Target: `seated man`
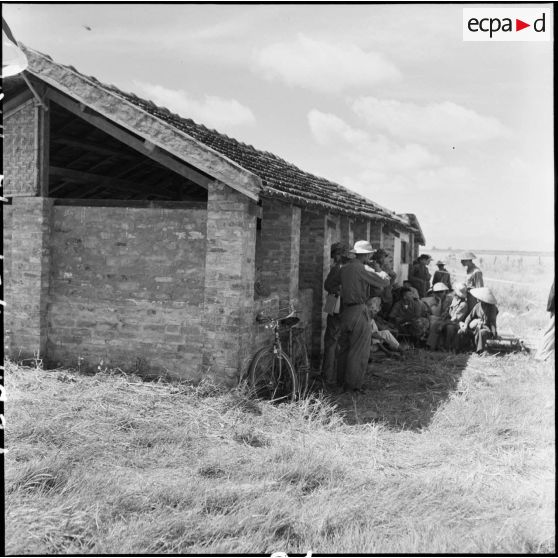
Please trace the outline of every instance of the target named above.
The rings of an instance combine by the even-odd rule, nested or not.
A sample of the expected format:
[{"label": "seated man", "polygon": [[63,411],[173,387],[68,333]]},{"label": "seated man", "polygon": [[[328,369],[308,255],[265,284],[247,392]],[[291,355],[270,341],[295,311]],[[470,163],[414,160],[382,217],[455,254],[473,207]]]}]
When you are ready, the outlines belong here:
[{"label": "seated man", "polygon": [[446,295],[448,288],[446,284],[439,282],[433,285],[430,295],[422,299],[422,302],[428,306],[429,310],[429,333],[426,344],[428,349],[437,350],[441,329],[444,324],[449,318],[449,311],[450,299]]},{"label": "seated man", "polygon": [[459,334],[460,330],[460,324],[464,322],[468,314],[467,293],[467,286],[463,283],[459,283],[454,286],[453,297],[449,309],[449,319],[442,325],[442,332],[445,336],[445,346],[447,350],[454,352],[459,352],[463,347],[463,335]]},{"label": "seated man", "polygon": [[407,287],[400,290],[402,296],[401,300],[395,303],[390,313],[389,317],[395,324],[400,333],[408,334],[413,341],[419,343],[425,340],[428,334],[429,322],[427,315],[428,313],[427,307],[419,300],[415,299],[412,292]]},{"label": "seated man", "polygon": [[473,308],[460,329],[473,334],[477,353],[483,353],[487,339],[497,338],[496,318],[498,313],[497,302],[491,290],[487,287],[471,288],[470,293],[478,302]]},{"label": "seated man", "polygon": [[413,287],[411,282],[408,280],[404,280],[403,283],[403,287],[409,289],[413,295],[414,299],[418,299],[420,298],[418,290],[414,287]]},{"label": "seated man", "polygon": [[375,352],[379,349],[391,356],[398,356],[402,350],[399,343],[392,333],[388,329],[380,330],[375,320],[381,308],[382,302],[381,297],[372,297],[367,302],[367,309],[369,313],[372,332],[371,341],[371,353]]}]

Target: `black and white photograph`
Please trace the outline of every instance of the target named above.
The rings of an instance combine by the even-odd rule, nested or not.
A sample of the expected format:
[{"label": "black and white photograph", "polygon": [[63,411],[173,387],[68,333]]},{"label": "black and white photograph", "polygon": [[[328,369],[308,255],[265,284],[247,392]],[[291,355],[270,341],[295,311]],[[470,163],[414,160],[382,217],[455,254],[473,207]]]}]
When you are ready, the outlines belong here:
[{"label": "black and white photograph", "polygon": [[494,3],[2,2],[2,193],[3,240],[0,293],[3,337],[1,416],[4,499],[5,556],[224,555],[294,556],[365,555],[549,555],[555,553],[555,207],[553,3]]}]

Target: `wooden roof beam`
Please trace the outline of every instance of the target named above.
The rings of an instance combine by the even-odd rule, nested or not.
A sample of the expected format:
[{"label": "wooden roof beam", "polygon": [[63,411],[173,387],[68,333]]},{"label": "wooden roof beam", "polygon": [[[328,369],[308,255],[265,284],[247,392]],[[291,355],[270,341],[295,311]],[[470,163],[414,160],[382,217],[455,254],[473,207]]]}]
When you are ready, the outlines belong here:
[{"label": "wooden roof beam", "polygon": [[49,88],[46,96],[50,99],[78,117],[93,125],[124,144],[129,146],[143,155],[159,163],[195,183],[207,189],[213,179],[195,170],[190,168],[169,156],[157,147],[153,148],[153,144],[136,137],[127,131],[114,124],[110,121],[103,117],[82,109],[79,103],[68,97],[54,90]]},{"label": "wooden roof beam", "polygon": [[88,172],[53,166],[49,166],[49,174],[52,176],[62,178],[71,182],[74,182],[86,184],[93,184],[114,187],[120,189],[131,190],[135,193],[138,189],[138,183],[120,179],[109,177]]},{"label": "wooden roof beam", "polygon": [[137,158],[134,155],[127,153],[120,152],[116,150],[100,146],[100,145],[90,141],[83,140],[66,137],[53,137],[50,142],[57,144],[91,151],[101,155],[110,156],[115,156],[124,159],[131,160]]}]

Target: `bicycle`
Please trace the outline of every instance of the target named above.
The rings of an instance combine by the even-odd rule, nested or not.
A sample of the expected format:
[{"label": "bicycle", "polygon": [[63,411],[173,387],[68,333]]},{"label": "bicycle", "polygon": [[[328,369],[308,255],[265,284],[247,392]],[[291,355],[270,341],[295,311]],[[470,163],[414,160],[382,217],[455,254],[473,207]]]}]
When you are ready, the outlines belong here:
[{"label": "bicycle", "polygon": [[[293,401],[297,398],[305,395],[309,386],[310,365],[303,337],[305,328],[295,327],[300,321],[293,308],[289,307],[290,313],[283,317],[267,317],[261,313],[256,317],[256,321],[273,330],[273,343],[257,351],[252,360],[248,372],[248,383],[256,397],[273,401]],[[282,337],[286,337],[286,344],[285,349]]]}]

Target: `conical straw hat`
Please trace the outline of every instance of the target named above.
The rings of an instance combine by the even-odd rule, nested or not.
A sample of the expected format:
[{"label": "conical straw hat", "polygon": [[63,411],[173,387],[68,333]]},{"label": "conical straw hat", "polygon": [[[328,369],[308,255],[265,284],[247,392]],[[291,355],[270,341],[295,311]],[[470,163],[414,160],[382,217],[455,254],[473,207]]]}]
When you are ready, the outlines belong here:
[{"label": "conical straw hat", "polygon": [[471,295],[477,299],[484,302],[491,304],[497,304],[497,300],[490,289],[486,287],[481,287],[479,288],[474,288],[470,290]]}]

